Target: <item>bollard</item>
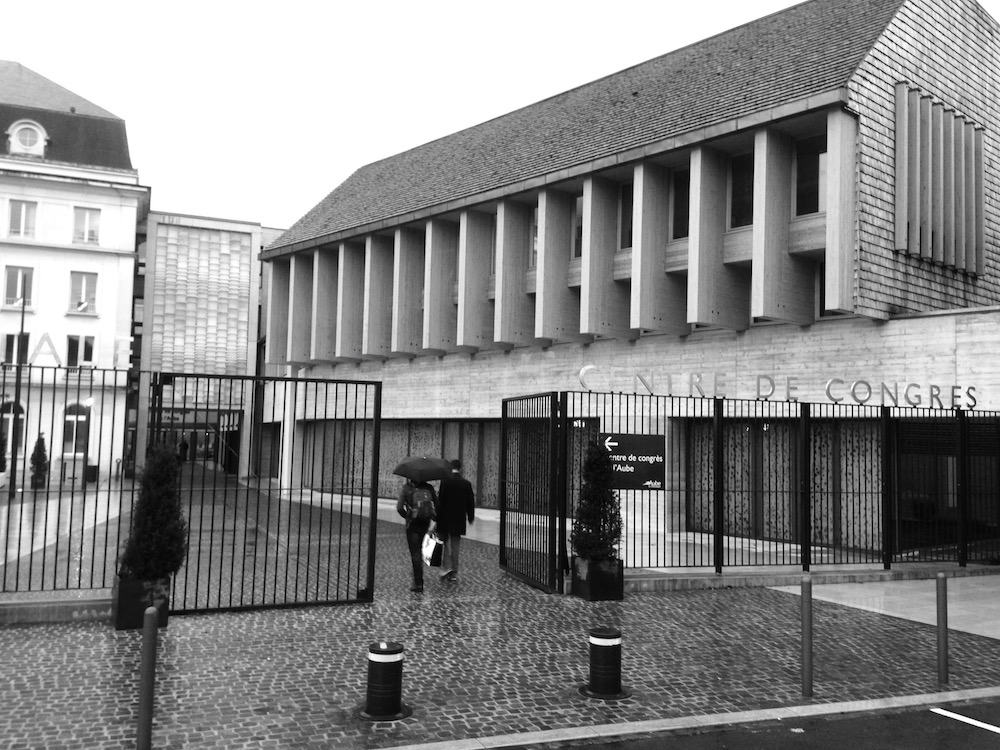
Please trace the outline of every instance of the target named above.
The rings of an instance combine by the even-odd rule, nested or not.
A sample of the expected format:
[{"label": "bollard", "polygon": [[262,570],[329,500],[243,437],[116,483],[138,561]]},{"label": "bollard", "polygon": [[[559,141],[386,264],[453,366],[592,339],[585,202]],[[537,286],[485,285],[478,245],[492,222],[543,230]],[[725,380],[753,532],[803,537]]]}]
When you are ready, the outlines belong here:
[{"label": "bollard", "polygon": [[947,592],[947,579],[945,573],[939,572],[937,576],[937,619],[938,683],[947,684],[949,680],[948,647],[948,615]]},{"label": "bollard", "polygon": [[401,719],[411,715],[412,711],[401,702],[403,655],[404,647],[399,642],[383,642],[370,644],[368,658],[368,679],[365,705],[359,714],[362,718],[375,721],[383,721]]},{"label": "bollard", "polygon": [[154,702],[155,674],[156,662],[159,613],[157,607],[148,607],[144,613],[140,681],[137,737],[136,746],[137,750],[149,750],[152,746],[151,742]]},{"label": "bollard", "polygon": [[580,692],[586,696],[609,700],[628,698],[632,692],[623,688],[621,682],[621,631],[608,627],[596,627],[589,630],[590,684],[580,687]]},{"label": "bollard", "polygon": [[801,582],[801,646],[802,690],[803,697],[813,697],[813,667],[812,622],[812,585],[810,576],[803,576]]}]

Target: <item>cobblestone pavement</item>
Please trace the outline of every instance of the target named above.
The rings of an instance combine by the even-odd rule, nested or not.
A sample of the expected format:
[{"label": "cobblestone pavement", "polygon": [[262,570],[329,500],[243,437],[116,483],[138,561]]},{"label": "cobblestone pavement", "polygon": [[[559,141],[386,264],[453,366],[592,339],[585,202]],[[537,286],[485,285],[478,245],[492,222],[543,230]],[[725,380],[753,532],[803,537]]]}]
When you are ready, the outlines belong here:
[{"label": "cobblestone pavement", "polygon": [[[455,584],[429,577],[423,594],[411,594],[402,527],[380,521],[375,603],[175,617],[160,635],[153,742],[155,748],[377,748],[555,729],[938,692],[934,627],[821,601],[814,601],[814,698],[802,698],[800,664],[800,599],[790,593],[760,588],[630,593],[624,602],[588,603],[570,596],[546,595],[506,576],[498,567],[497,547],[469,540],[463,544],[463,570]],[[0,626],[0,748],[131,748],[135,744],[140,633],[114,631],[107,622]],[[403,700],[413,711],[407,719],[370,723],[357,715],[365,700],[369,644],[386,639],[404,644]],[[612,625],[623,632],[622,675],[631,698],[604,702],[580,694],[579,688],[589,681],[588,629],[597,625]],[[959,632],[950,633],[950,691],[1000,686],[1000,641]]]}]

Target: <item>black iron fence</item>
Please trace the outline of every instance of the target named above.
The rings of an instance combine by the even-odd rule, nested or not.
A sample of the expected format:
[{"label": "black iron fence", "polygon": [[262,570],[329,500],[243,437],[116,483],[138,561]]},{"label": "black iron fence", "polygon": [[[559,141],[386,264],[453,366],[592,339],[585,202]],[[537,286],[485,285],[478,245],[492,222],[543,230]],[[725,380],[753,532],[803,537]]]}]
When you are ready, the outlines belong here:
[{"label": "black iron fence", "polygon": [[573,392],[542,394],[504,401],[500,494],[504,531],[502,560],[510,571],[548,590],[560,590],[569,555],[567,540],[586,447],[592,440],[604,444],[612,455],[625,528],[619,552],[628,568],[732,567],[769,565],[880,564],[909,561],[1000,562],[1000,415],[994,413],[836,404],[685,398],[647,395]]},{"label": "black iron fence", "polygon": [[[181,462],[180,487],[190,534],[187,561],[173,581],[171,608],[178,612],[366,600],[373,596],[375,490],[378,464],[381,388],[379,383],[52,368],[26,366],[4,369],[0,379],[0,453],[4,458],[4,493],[0,508],[0,591],[110,588],[115,577],[117,556],[127,536],[146,446],[158,441],[173,445]],[[36,459],[39,443],[48,455],[44,472]]]}]

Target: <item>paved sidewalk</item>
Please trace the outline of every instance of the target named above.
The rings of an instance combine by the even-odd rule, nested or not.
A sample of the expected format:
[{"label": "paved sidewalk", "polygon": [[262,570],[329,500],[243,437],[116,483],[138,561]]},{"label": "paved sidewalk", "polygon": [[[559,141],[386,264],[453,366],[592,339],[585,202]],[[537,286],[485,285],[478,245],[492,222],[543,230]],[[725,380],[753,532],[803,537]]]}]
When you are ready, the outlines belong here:
[{"label": "paved sidewalk", "polygon": [[[937,683],[936,634],[932,625],[822,599],[823,585],[814,586],[814,698],[802,698],[800,666],[800,601],[794,592],[759,587],[633,592],[622,602],[593,603],[535,591],[499,571],[496,546],[471,539],[463,544],[463,569],[456,584],[429,580],[422,595],[410,593],[403,529],[380,511],[375,604],[175,617],[161,634],[153,741],[156,748],[379,748],[428,744],[440,748],[499,747],[759,719],[1000,695],[1000,640],[957,628],[963,588],[954,578],[950,683]],[[135,743],[140,635],[114,631],[105,621],[0,626],[0,748],[131,748]],[[371,723],[357,716],[366,694],[368,644],[391,639],[404,644],[403,700],[414,712],[403,721]],[[589,676],[588,629],[610,624],[623,632],[622,670],[632,697],[615,703],[591,699],[578,692]],[[1000,600],[1000,576],[978,577],[975,598]],[[936,586],[932,579],[910,583],[923,597]]]}]

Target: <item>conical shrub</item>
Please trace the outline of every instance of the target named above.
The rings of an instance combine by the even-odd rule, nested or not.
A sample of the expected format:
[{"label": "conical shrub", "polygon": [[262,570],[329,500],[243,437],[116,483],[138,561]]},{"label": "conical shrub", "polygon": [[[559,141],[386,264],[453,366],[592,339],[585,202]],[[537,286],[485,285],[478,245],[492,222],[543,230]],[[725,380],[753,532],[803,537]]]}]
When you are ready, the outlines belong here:
[{"label": "conical shrub", "polygon": [[140,475],[139,493],[133,512],[129,537],[119,563],[120,577],[150,580],[170,576],[178,571],[184,562],[187,551],[187,525],[182,512],[179,489],[179,464],[175,453],[169,446],[159,444],[154,446]]},{"label": "conical shrub", "polygon": [[570,541],[575,556],[592,561],[617,559],[619,543],[622,531],[622,522],[619,497],[613,488],[613,467],[608,452],[596,443],[591,441],[588,445],[582,468],[582,482],[571,532]]}]

